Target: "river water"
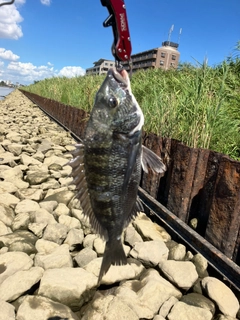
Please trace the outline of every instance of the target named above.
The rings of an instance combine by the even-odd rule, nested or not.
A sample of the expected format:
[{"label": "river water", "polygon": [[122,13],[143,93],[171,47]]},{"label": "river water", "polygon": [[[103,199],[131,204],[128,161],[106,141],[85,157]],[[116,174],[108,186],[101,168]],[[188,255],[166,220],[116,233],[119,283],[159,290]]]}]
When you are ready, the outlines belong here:
[{"label": "river water", "polygon": [[0,88],[0,100],[3,100],[4,98],[4,96],[8,95],[8,94],[14,90],[15,90],[15,88],[1,87]]}]

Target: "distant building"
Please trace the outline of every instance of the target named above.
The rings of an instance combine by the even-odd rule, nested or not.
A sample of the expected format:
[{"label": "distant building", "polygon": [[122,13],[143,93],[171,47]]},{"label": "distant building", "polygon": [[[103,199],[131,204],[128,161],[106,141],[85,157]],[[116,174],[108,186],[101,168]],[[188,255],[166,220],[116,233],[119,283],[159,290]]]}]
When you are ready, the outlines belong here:
[{"label": "distant building", "polygon": [[[165,41],[162,43],[162,47],[156,48],[139,53],[135,54],[131,56],[133,65],[133,72],[141,69],[156,68],[161,68],[165,70],[172,68],[177,69],[180,56],[180,52],[177,49],[179,44],[169,41]],[[123,62],[122,64],[127,71],[131,70],[127,62]]]},{"label": "distant building", "polygon": [[94,64],[94,67],[86,69],[86,74],[89,75],[97,75],[106,74],[109,69],[111,68],[115,68],[115,61],[103,59],[100,59],[92,64]]}]

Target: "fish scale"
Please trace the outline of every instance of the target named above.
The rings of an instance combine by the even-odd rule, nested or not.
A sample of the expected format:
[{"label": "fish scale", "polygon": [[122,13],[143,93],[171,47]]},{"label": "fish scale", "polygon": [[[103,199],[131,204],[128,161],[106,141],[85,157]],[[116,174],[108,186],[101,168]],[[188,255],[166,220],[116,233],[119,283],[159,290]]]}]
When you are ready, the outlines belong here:
[{"label": "fish scale", "polygon": [[142,128],[144,120],[142,111],[132,93],[127,72],[123,70],[121,74],[111,69],[108,73],[96,96],[93,108],[86,127],[83,143],[77,146],[77,150],[72,152],[73,158],[69,163],[72,167],[72,175],[78,191],[77,196],[82,206],[83,212],[88,218],[95,231],[106,240],[105,249],[99,274],[98,282],[100,283],[103,276],[112,265],[122,265],[127,263],[127,258],[124,252],[121,237],[123,230],[139,211],[143,209],[137,195],[141,174],[141,164],[147,173],[149,164],[155,172],[162,172],[166,169],[160,158],[148,149],[142,146]]}]

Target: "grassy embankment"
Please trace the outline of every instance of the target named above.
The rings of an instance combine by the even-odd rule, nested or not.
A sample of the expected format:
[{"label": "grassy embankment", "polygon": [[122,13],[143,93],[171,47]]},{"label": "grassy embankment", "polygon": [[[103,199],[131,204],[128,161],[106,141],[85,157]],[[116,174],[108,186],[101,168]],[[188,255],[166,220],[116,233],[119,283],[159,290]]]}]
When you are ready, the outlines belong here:
[{"label": "grassy embankment", "polygon": [[[238,64],[234,62],[228,63],[224,62],[219,66],[212,68],[205,63],[196,67],[184,65],[179,71],[172,70],[164,71],[159,69],[136,72],[131,79],[132,90],[145,116],[145,122],[144,129],[148,132],[152,132],[162,136],[177,139],[193,147],[199,147],[211,149],[228,155],[236,160],[240,160],[240,86],[239,63],[237,59]],[[71,78],[53,78],[44,80],[23,89],[89,111],[91,110],[96,92],[103,80],[103,76],[86,76]]]}]

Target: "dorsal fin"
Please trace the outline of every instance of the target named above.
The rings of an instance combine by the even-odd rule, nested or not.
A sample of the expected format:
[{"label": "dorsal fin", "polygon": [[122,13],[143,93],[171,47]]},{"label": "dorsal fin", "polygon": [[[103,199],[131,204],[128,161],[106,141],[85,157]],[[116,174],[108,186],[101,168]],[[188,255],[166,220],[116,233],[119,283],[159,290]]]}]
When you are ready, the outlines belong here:
[{"label": "dorsal fin", "polygon": [[89,194],[88,189],[85,173],[84,158],[84,144],[77,144],[75,150],[71,151],[73,158],[66,164],[72,167],[72,174],[73,179],[72,183],[76,185],[76,189],[77,193],[75,197],[79,200],[85,216],[89,218],[89,221],[94,231],[107,240],[107,235],[105,230],[101,226],[96,218],[92,209],[91,202]]}]

